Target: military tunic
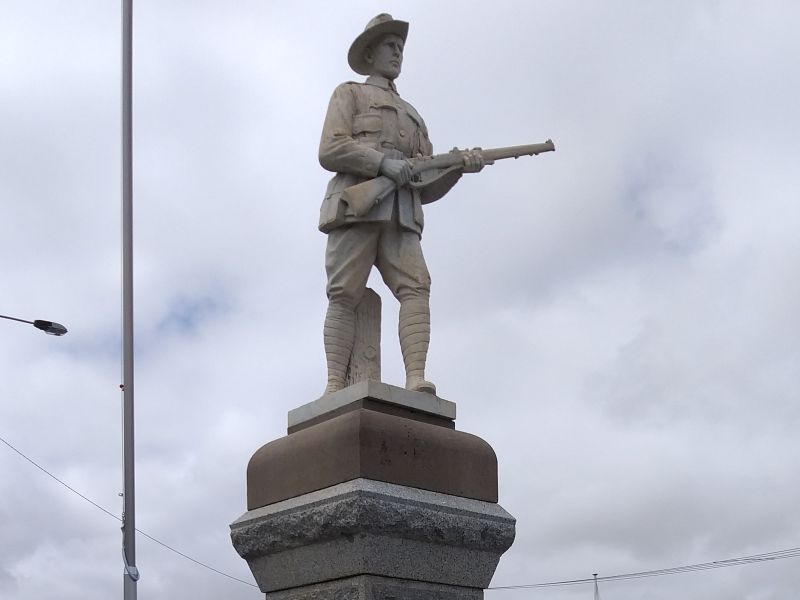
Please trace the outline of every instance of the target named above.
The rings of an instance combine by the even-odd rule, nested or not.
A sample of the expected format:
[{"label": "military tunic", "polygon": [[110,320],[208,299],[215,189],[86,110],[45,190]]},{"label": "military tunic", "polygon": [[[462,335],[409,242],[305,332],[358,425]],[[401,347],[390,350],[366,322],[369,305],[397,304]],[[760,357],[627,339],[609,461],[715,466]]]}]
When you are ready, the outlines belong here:
[{"label": "military tunic", "polygon": [[347,82],[337,87],[331,98],[322,133],[319,152],[320,163],[325,169],[336,172],[329,184],[321,207],[319,229],[329,234],[326,253],[327,291],[330,300],[353,306],[361,299],[372,265],[377,266],[387,286],[400,301],[429,295],[430,277],[422,252],[420,241],[424,220],[421,204],[437,198],[426,199],[424,190],[404,187],[384,198],[361,217],[355,216],[341,197],[342,191],[352,185],[377,177],[384,157],[399,159],[432,154],[432,148],[425,123],[414,108],[399,96],[392,81],[371,75],[364,83]]},{"label": "military tunic", "polygon": [[[393,82],[379,76],[370,76],[365,83],[348,82],[337,87],[331,98],[320,141],[319,160],[324,169],[338,173],[329,183],[321,209],[319,227],[325,233],[345,223],[389,221],[392,217],[395,199],[391,194],[377,204],[364,216],[356,218],[341,199],[341,192],[350,186],[378,176],[381,162],[384,156],[397,159],[432,154],[432,148],[425,123],[415,109],[398,95]],[[421,233],[425,222],[421,206],[425,200],[420,191],[403,187],[397,194],[398,221],[403,228]]]}]

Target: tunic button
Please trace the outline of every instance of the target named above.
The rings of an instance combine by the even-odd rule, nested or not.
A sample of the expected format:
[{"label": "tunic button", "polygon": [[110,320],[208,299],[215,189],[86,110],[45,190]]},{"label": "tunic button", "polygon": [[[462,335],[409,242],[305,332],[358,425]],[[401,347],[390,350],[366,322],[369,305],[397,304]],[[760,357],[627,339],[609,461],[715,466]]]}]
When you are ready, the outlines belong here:
[{"label": "tunic button", "polygon": [[404,130],[400,130],[399,132],[399,136],[401,137],[405,137],[406,133]]}]

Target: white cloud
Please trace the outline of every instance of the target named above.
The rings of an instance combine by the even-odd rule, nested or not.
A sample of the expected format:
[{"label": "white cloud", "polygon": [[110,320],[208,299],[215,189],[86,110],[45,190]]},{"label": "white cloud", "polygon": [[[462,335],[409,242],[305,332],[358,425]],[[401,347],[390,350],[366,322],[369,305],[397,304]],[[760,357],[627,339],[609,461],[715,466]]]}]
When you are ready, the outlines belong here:
[{"label": "white cloud", "polygon": [[[424,115],[437,149],[556,141],[556,153],[500,163],[463,179],[451,196],[427,209],[424,245],[433,280],[433,335],[429,371],[444,397],[459,403],[459,426],[492,442],[500,461],[501,502],[518,520],[517,541],[500,563],[496,586],[661,568],[798,546],[797,428],[800,353],[797,131],[800,126],[796,6],[778,1],[755,6],[747,3],[398,3],[381,8],[412,22],[399,89]],[[226,572],[249,580],[247,567],[230,546],[226,525],[244,511],[244,469],[253,450],[284,433],[286,411],[315,398],[323,388],[324,238],[316,229],[317,211],[328,175],[316,163],[316,146],[330,91],[349,77],[345,49],[377,9],[367,1],[323,5],[209,1],[188,3],[136,3],[135,190],[137,341],[137,524],[141,529]],[[0,313],[63,322],[71,331],[60,339],[3,320],[0,348],[0,435],[107,508],[119,512],[119,14],[107,3],[36,2],[5,6],[0,33],[0,262],[4,276]],[[122,588],[119,523],[78,499],[2,445],[0,593],[6,599],[105,598]],[[784,599],[799,586],[795,558],[769,564],[607,584],[600,589],[617,598]],[[142,537],[137,552],[143,597],[255,598],[257,591],[207,571]],[[395,302],[376,278],[384,303],[384,376],[389,383],[401,382]],[[585,598],[587,587],[487,593],[496,598]]]}]

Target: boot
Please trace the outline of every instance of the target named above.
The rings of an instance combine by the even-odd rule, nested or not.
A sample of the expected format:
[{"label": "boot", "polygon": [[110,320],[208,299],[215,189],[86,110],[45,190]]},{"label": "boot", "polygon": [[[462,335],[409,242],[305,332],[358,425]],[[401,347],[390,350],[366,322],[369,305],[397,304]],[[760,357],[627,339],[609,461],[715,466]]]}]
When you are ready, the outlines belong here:
[{"label": "boot", "polygon": [[333,393],[345,387],[347,369],[353,349],[355,332],[355,311],[353,307],[340,301],[330,301],[327,312],[324,327],[324,345],[326,357],[328,374],[327,384],[324,394]]},{"label": "boot", "polygon": [[406,389],[436,395],[436,388],[434,384],[425,380],[424,373],[430,337],[430,320],[429,303],[427,297],[419,297],[401,301],[399,323],[399,338],[406,371]]}]

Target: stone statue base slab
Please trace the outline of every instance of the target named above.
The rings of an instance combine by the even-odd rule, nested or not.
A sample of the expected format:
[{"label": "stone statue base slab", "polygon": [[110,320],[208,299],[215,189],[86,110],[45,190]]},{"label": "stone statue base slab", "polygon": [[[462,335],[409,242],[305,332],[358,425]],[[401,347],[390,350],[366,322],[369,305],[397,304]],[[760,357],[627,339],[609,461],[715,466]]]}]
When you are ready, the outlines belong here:
[{"label": "stone statue base slab", "polygon": [[[332,581],[360,575],[372,575],[391,578],[396,581],[363,580],[340,584],[357,598],[388,598],[386,590],[406,586],[411,595],[394,596],[405,598],[480,598],[479,591],[488,587],[501,555],[511,546],[515,533],[515,519],[497,504],[361,478],[250,511],[231,524],[232,544],[249,565],[262,592],[294,589],[280,593],[289,598],[307,598],[313,590],[300,588],[329,582],[315,590],[333,593],[339,584]],[[459,589],[413,587],[401,580],[452,586]]]},{"label": "stone statue base slab", "polygon": [[288,432],[292,433],[301,428],[315,424],[326,418],[337,416],[355,403],[367,399],[377,403],[402,409],[407,412],[429,415],[436,418],[452,421],[456,419],[456,404],[431,394],[417,392],[373,380],[359,382],[333,393],[324,395],[316,400],[289,411],[288,416]]},{"label": "stone statue base slab", "polygon": [[479,589],[368,575],[362,575],[328,582],[268,593],[267,600],[483,600],[483,590]]}]

